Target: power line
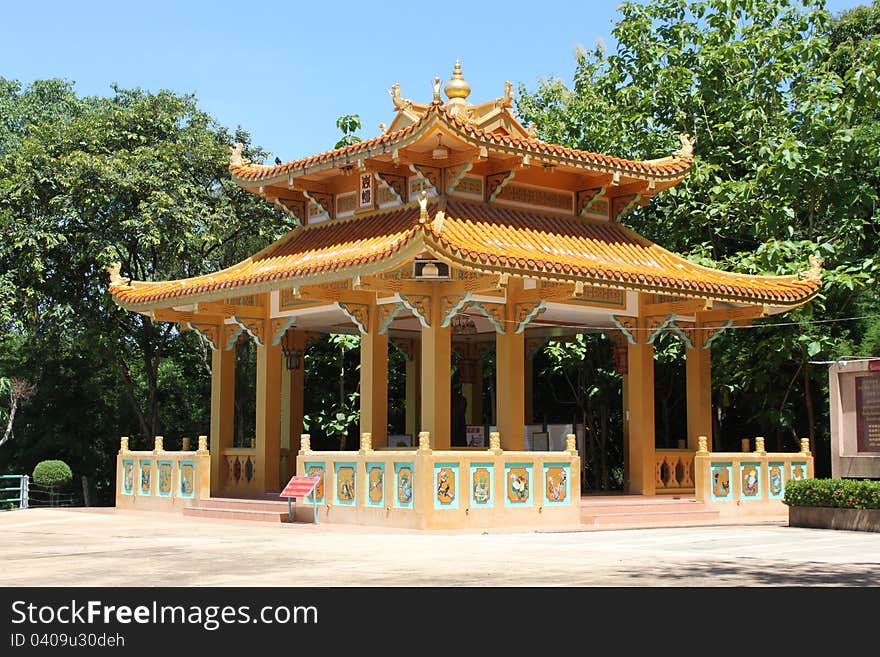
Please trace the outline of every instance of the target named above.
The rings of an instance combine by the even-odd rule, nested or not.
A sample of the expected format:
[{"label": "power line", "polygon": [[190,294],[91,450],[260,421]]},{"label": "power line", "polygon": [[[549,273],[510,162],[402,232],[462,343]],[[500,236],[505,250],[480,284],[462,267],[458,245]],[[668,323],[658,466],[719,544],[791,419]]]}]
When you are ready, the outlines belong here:
[{"label": "power line", "polygon": [[[873,314],[853,317],[787,322],[782,322],[763,324],[733,325],[727,326],[699,326],[652,328],[627,328],[626,330],[632,332],[645,331],[649,332],[668,331],[679,331],[683,329],[692,330],[716,331],[722,329],[740,329],[767,328],[791,326],[797,326],[855,321],[870,319],[880,319],[880,314]],[[540,320],[530,322],[530,326],[537,326],[549,328],[564,328],[602,331],[615,330],[622,330],[614,326],[594,326],[575,324],[541,323]],[[516,320],[504,320],[495,320],[496,321],[513,324],[519,324]]]}]

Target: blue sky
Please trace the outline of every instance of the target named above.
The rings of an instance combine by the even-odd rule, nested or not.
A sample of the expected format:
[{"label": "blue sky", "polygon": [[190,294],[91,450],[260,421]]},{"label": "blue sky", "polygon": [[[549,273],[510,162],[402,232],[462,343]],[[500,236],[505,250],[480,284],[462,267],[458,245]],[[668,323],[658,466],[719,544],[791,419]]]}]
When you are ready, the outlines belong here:
[{"label": "blue sky", "polygon": [[[365,137],[377,135],[379,122],[389,123],[394,113],[387,89],[399,81],[404,97],[423,102],[430,101],[433,76],[448,80],[455,60],[460,59],[475,103],[501,96],[505,79],[533,88],[541,77],[556,76],[568,81],[574,69],[573,49],[579,44],[589,48],[599,39],[612,46],[611,32],[619,2],[543,0],[536,2],[353,2],[191,1],[149,0],[145,1],[4,2],[0,27],[0,76],[25,82],[57,76],[75,82],[79,94],[110,94],[110,84],[196,94],[201,107],[229,128],[239,125],[250,131],[256,143],[287,160],[329,149],[340,136],[334,120],[342,114],[360,114],[364,127],[360,134]],[[867,3],[855,0],[828,0],[827,7],[834,12]]]}]

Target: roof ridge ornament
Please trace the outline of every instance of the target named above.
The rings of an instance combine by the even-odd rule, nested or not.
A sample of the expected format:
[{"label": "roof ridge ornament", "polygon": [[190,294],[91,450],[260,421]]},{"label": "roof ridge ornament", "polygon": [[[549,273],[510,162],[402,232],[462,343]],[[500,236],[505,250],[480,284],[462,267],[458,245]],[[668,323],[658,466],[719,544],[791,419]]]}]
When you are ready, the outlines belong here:
[{"label": "roof ridge ornament", "polygon": [[824,258],[812,255],[808,257],[809,267],[807,271],[802,273],[801,278],[808,281],[820,282],[822,279],[822,270],[824,262]]},{"label": "roof ridge ornament", "polygon": [[399,83],[394,83],[389,91],[389,92],[396,110],[411,110],[413,105],[412,101],[402,97]]},{"label": "roof ridge ornament", "polygon": [[433,91],[433,104],[441,104],[442,102],[440,92],[440,88],[441,78],[438,76],[436,76],[432,85]]},{"label": "roof ridge ornament", "polygon": [[116,287],[129,286],[131,278],[125,278],[121,276],[121,262],[115,262],[105,268],[110,278],[110,287]]},{"label": "roof ridge ornament", "polygon": [[693,157],[694,147],[697,139],[686,133],[680,133],[679,136],[681,147],[674,152],[674,155],[681,157]]},{"label": "roof ridge ornament", "polygon": [[421,195],[419,199],[420,214],[419,219],[419,223],[422,224],[426,223],[428,219],[427,204],[427,190],[422,190]]},{"label": "roof ridge ornament", "polygon": [[230,165],[234,165],[239,166],[249,164],[250,160],[242,156],[243,146],[240,142],[230,146]]}]

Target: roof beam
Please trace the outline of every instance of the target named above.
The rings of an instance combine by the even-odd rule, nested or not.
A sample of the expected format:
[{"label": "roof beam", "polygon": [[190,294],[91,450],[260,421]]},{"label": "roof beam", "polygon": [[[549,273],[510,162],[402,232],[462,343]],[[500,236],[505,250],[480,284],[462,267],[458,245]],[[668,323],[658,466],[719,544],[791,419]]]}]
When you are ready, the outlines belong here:
[{"label": "roof beam", "polygon": [[698,324],[703,323],[731,320],[733,321],[744,320],[748,320],[766,317],[770,314],[768,305],[764,304],[733,308],[726,308],[704,312],[697,312],[695,318]]},{"label": "roof beam", "polygon": [[529,289],[518,290],[513,297],[508,297],[507,302],[524,303],[546,301],[561,301],[569,299],[576,295],[576,290],[578,286],[575,284],[557,284]]},{"label": "roof beam", "polygon": [[656,316],[667,315],[686,316],[695,315],[696,313],[708,311],[712,309],[712,301],[707,299],[697,299],[695,300],[676,301],[650,304],[645,304],[640,311],[640,316]]},{"label": "roof beam", "polygon": [[444,282],[420,281],[401,279],[386,279],[376,276],[360,276],[355,279],[355,289],[375,293],[380,293],[388,295],[399,294],[423,294],[430,293],[444,295],[458,295],[470,292],[475,293],[496,290],[500,285],[500,275],[492,274],[470,279]]},{"label": "roof beam", "polygon": [[478,148],[468,148],[467,150],[461,151],[451,151],[450,156],[443,159],[434,159],[430,153],[420,153],[412,151],[403,151],[399,153],[399,162],[405,164],[412,164],[431,167],[443,168],[471,162],[478,157]]},{"label": "roof beam", "polygon": [[609,199],[631,195],[643,195],[648,189],[648,181],[637,181],[637,182],[620,185],[615,185],[608,187],[604,196]]},{"label": "roof beam", "polygon": [[183,323],[188,322],[197,323],[222,324],[225,318],[223,315],[207,314],[202,314],[190,312],[182,312],[167,308],[150,310],[146,313],[153,321],[162,322],[170,322]]}]

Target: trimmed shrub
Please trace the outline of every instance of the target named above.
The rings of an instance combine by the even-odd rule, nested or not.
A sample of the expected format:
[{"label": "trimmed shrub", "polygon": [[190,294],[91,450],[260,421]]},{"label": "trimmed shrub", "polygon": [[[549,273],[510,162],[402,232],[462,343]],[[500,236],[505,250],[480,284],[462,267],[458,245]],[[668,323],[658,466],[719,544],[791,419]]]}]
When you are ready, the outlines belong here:
[{"label": "trimmed shrub", "polygon": [[70,468],[65,462],[58,460],[46,460],[37,464],[33,472],[33,481],[37,484],[51,488],[56,489],[70,482],[73,476]]},{"label": "trimmed shrub", "polygon": [[880,509],[880,481],[868,480],[822,479],[808,479],[787,482],[783,502],[789,506],[845,508],[856,509]]}]

